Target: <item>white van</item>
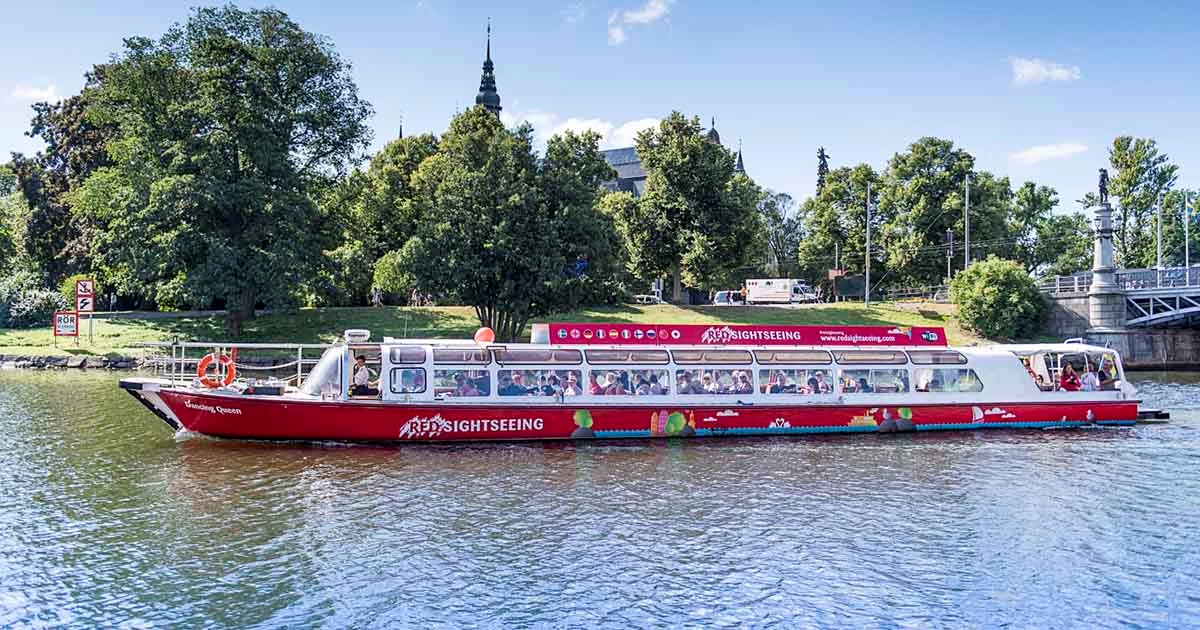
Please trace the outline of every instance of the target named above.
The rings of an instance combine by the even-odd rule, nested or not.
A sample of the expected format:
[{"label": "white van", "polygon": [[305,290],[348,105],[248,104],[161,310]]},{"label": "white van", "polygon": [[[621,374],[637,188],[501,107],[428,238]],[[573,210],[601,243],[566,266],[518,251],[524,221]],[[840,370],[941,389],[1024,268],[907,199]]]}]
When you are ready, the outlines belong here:
[{"label": "white van", "polygon": [[777,279],[750,279],[746,281],[746,300],[748,304],[780,304],[818,302],[818,298],[805,281],[797,279]]}]

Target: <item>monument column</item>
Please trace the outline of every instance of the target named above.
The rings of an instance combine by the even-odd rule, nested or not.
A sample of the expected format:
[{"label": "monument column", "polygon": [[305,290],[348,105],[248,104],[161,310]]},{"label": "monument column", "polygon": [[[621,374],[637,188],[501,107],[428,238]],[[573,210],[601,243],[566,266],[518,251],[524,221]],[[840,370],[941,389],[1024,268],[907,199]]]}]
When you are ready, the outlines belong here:
[{"label": "monument column", "polygon": [[1117,284],[1113,240],[1112,208],[1105,199],[1093,209],[1095,215],[1094,222],[1095,239],[1094,244],[1092,284],[1089,289],[1089,333],[1117,332],[1124,329],[1126,314],[1124,290]]}]

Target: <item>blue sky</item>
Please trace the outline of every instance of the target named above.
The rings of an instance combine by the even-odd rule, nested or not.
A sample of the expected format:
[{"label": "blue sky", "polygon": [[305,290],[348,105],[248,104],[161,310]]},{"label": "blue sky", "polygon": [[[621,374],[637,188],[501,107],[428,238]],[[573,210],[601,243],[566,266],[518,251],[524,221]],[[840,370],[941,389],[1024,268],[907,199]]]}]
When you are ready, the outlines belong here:
[{"label": "blue sky", "polygon": [[[544,138],[558,128],[594,128],[604,133],[609,146],[626,145],[638,128],[674,109],[715,122],[725,144],[734,149],[741,138],[748,173],[763,185],[807,198],[814,188],[816,147],[825,146],[835,166],[867,162],[881,169],[889,157],[922,135],[948,137],[977,157],[979,167],[1021,182],[1028,179],[1056,187],[1066,208],[1093,186],[1114,135],[1152,136],[1180,168],[1180,185],[1200,186],[1200,84],[1199,5],[1180,2],[1141,7],[1137,3],[1007,2],[984,8],[967,3],[821,2],[762,1],[737,3],[688,0],[562,0],[515,3],[437,0],[299,0],[274,2],[307,29],[327,36],[351,64],[362,95],[374,105],[375,148],[394,137],[402,117],[406,133],[443,130],[455,109],[471,105],[478,86],[487,17],[493,20],[493,57],[506,120],[528,119]],[[25,137],[32,99],[77,93],[85,70],[119,50],[123,36],[158,36],[198,0],[144,2],[43,0],[8,4],[0,26],[0,153],[37,150],[39,144]]]}]

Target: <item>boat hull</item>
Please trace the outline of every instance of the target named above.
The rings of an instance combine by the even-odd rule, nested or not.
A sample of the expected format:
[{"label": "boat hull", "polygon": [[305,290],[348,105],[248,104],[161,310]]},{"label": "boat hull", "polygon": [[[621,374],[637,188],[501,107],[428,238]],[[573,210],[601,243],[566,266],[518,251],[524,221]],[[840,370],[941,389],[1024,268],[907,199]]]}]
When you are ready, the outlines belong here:
[{"label": "boat hull", "polygon": [[893,404],[873,406],[847,403],[758,404],[628,405],[537,402],[526,404],[407,403],[372,401],[326,401],[274,396],[247,396],[123,381],[121,385],[172,427],[217,437],[280,440],[323,440],[379,442],[503,441],[608,438],[697,437],[827,433],[863,433],[1000,428],[1075,427],[1085,425],[1133,425],[1138,417],[1138,402],[1131,400]]}]

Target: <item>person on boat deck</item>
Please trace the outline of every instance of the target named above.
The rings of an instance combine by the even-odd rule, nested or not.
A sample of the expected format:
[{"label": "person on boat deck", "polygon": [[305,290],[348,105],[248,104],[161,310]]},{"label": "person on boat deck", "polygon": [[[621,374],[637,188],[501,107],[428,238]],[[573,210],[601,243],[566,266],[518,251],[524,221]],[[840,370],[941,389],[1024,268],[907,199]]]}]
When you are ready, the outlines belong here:
[{"label": "person on boat deck", "polygon": [[873,391],[871,387],[866,378],[858,378],[858,391],[862,393],[870,393]]},{"label": "person on boat deck", "polygon": [[750,380],[749,372],[744,371],[739,372],[737,381],[735,385],[735,393],[740,394],[749,394],[753,393],[753,386]]},{"label": "person on boat deck", "polygon": [[1024,357],[1021,358],[1021,362],[1024,367],[1032,380],[1037,380],[1037,375],[1031,367],[1029,358]]},{"label": "person on boat deck", "polygon": [[1071,364],[1067,363],[1063,368],[1060,378],[1059,386],[1062,391],[1079,391],[1081,383],[1075,370]]},{"label": "person on boat deck", "polygon": [[499,396],[519,396],[524,395],[528,392],[524,387],[514,383],[515,378],[520,374],[515,372],[511,377],[507,375],[501,376],[500,381]]},{"label": "person on boat deck", "polygon": [[377,387],[378,382],[370,379],[371,373],[365,362],[366,358],[362,355],[358,355],[355,360],[355,364],[353,370],[353,385],[351,393],[352,396],[378,396],[379,394]]},{"label": "person on boat deck", "polygon": [[1104,390],[1110,390],[1116,388],[1107,368],[1101,367],[1098,371],[1098,375],[1099,389]]},{"label": "person on boat deck", "polygon": [[1081,379],[1081,389],[1084,391],[1096,391],[1100,389],[1100,382],[1094,367],[1089,363],[1085,365],[1085,372]]},{"label": "person on boat deck", "polygon": [[651,373],[649,377],[648,392],[651,395],[662,395],[666,394],[666,390],[664,386],[659,383],[658,376],[659,375]]}]

